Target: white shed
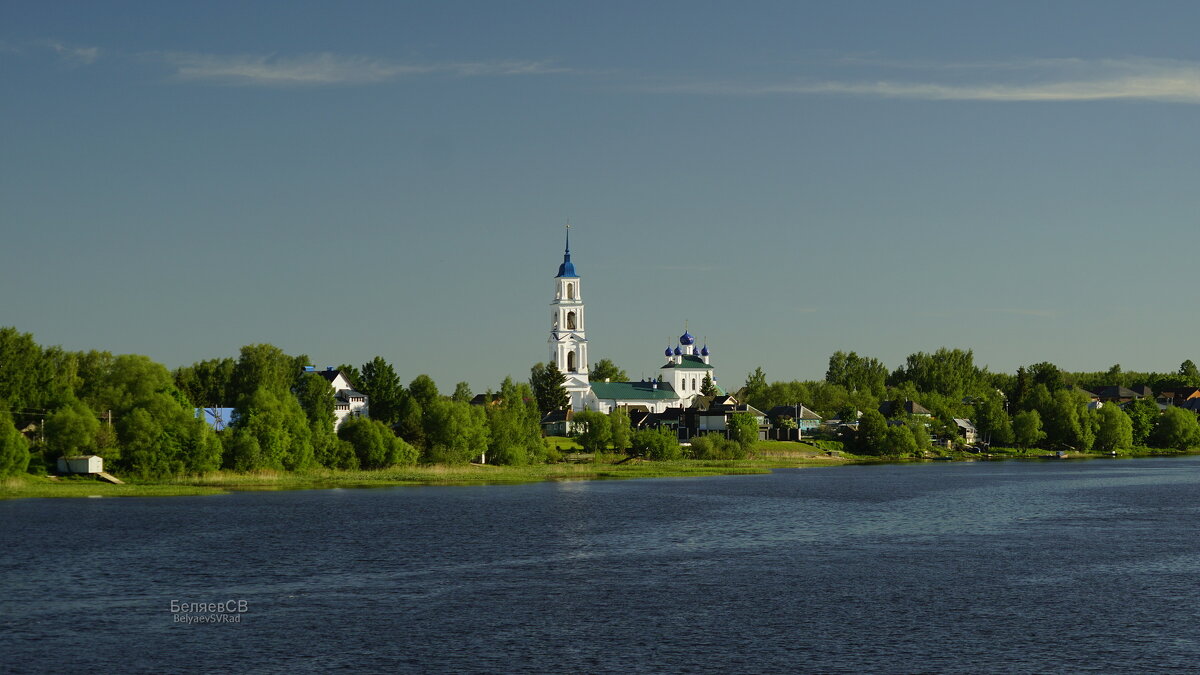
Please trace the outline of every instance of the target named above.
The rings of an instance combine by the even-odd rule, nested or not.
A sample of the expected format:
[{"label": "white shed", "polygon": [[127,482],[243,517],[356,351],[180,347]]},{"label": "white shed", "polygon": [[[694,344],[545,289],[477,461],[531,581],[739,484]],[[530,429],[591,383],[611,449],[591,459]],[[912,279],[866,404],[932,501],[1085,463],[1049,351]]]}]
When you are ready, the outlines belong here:
[{"label": "white shed", "polygon": [[62,457],[57,460],[58,473],[95,474],[103,473],[103,458],[95,455],[83,456]]}]

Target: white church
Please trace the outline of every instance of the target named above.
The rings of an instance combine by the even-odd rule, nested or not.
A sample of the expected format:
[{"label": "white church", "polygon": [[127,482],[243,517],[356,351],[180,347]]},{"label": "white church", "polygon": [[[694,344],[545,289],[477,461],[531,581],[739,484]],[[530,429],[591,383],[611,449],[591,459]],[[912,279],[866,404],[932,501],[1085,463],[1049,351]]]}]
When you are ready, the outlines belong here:
[{"label": "white church", "polygon": [[697,346],[695,338],[686,330],[672,350],[669,344],[664,353],[667,362],[660,367],[660,378],[635,382],[593,382],[589,380],[585,309],[581,293],[580,279],[571,260],[568,237],[563,260],[556,276],[549,343],[550,359],[566,377],[565,387],[570,399],[571,408],[576,411],[587,409],[607,413],[620,406],[660,414],[670,408],[688,408],[701,391],[706,375],[715,380],[708,346]]}]

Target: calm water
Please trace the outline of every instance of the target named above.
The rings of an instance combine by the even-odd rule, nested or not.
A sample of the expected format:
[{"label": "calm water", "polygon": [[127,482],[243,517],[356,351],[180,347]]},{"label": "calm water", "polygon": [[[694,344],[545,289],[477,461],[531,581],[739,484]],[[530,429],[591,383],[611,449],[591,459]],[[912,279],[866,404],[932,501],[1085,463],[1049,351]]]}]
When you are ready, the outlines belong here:
[{"label": "calm water", "polygon": [[[234,494],[199,498],[32,500],[0,503],[0,669],[18,672],[308,671],[511,672],[1155,672],[1200,670],[1200,457],[1169,459],[860,466],[781,471],[769,476]],[[228,601],[246,601],[238,624],[179,624],[170,604]]]}]

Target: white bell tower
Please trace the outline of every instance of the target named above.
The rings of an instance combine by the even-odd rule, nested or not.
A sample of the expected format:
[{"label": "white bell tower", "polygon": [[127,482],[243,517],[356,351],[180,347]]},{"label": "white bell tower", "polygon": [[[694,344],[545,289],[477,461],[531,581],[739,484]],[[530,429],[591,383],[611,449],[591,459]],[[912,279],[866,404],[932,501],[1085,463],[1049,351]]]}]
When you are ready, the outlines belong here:
[{"label": "white bell tower", "polygon": [[571,261],[569,246],[569,228],[568,224],[566,246],[563,261],[555,278],[555,296],[552,304],[552,326],[549,340],[550,360],[566,377],[565,388],[569,396],[572,409],[578,410],[583,408],[589,391],[587,343],[584,307],[581,297],[580,280]]}]

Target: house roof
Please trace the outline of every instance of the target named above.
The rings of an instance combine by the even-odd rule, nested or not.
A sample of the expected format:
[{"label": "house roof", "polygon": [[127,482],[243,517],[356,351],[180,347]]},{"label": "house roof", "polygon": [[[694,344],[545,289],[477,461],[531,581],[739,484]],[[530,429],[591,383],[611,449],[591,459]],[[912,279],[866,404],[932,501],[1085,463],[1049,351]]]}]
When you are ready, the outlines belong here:
[{"label": "house roof", "polygon": [[[917,415],[932,415],[932,412],[914,401],[908,400],[903,403],[904,411],[910,414]],[[886,416],[892,415],[893,401],[888,400],[881,403],[879,407],[879,412]]]},{"label": "house roof", "polygon": [[1099,398],[1136,398],[1142,395],[1138,393],[1122,386],[1104,386],[1095,389],[1090,393]]},{"label": "house roof", "polygon": [[704,362],[702,357],[691,355],[685,355],[681,357],[681,363],[677,364],[670,361],[661,368],[666,369],[671,368],[688,369],[705,369],[712,370],[713,366]]},{"label": "house roof", "polygon": [[553,410],[549,412],[541,418],[541,424],[548,424],[567,421],[570,421],[574,416],[572,410],[563,410]]},{"label": "house roof", "polygon": [[822,416],[802,405],[783,405],[774,407],[768,411],[768,416],[772,418],[787,417],[798,419],[820,420]]},{"label": "house roof", "polygon": [[670,383],[657,383],[657,389],[652,381],[644,381],[640,382],[591,382],[592,393],[599,399],[608,400],[650,400],[677,399],[678,397]]},{"label": "house roof", "polygon": [[971,431],[975,431],[976,429],[969,419],[957,418],[953,418],[956,426],[964,430]]}]

